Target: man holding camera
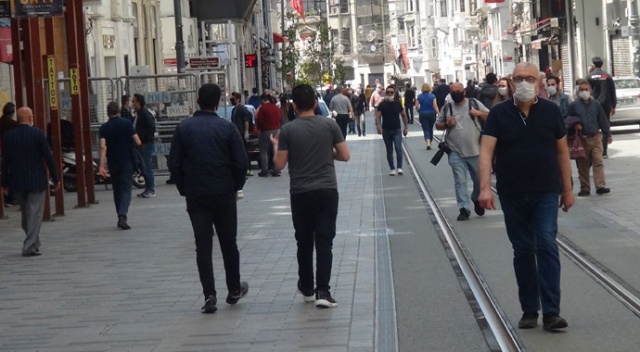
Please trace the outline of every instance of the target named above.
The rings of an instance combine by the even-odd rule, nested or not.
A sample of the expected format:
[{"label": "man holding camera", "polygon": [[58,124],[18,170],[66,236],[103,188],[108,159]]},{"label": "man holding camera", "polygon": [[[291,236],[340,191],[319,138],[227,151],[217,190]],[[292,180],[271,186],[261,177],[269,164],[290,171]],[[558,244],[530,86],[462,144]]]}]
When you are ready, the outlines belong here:
[{"label": "man holding camera", "polygon": [[441,113],[436,122],[436,129],[441,130],[447,130],[446,143],[450,150],[448,154],[448,162],[453,172],[457,205],[460,212],[457,218],[458,221],[468,220],[470,216],[470,205],[467,187],[467,172],[470,176],[473,183],[473,191],[471,198],[474,204],[474,211],[479,216],[484,215],[484,209],[478,204],[478,197],[480,190],[478,172],[479,141],[481,133],[481,123],[486,119],[489,110],[481,103],[474,98],[466,99],[463,84],[455,82],[450,87],[450,94],[454,103],[446,103],[441,110]]}]

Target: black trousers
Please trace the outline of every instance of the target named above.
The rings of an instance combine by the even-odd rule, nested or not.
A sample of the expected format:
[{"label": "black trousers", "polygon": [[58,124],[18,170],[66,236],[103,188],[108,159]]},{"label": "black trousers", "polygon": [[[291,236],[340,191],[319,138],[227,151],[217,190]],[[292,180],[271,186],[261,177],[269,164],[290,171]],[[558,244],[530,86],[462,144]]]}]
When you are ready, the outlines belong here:
[{"label": "black trousers", "polygon": [[[610,124],[611,109],[611,106],[603,104],[602,106],[606,117]],[[604,135],[603,137],[602,140],[603,151],[603,155],[608,155],[608,137],[607,139]]]},{"label": "black trousers", "polygon": [[336,117],[336,121],[340,128],[344,138],[346,139],[347,133],[347,129],[350,119],[348,114],[338,114]]},{"label": "black trousers", "polygon": [[314,285],[313,260],[314,245],[316,253],[316,291],[327,291],[331,288],[329,284],[332,267],[332,252],[333,240],[336,234],[336,224],[339,200],[338,190],[332,189],[322,189],[302,193],[292,194],[291,199],[292,216],[297,244],[297,257],[299,268],[300,285],[302,289],[312,289]]},{"label": "black trousers", "polygon": [[235,292],[240,289],[239,254],[237,246],[237,218],[236,191],[225,195],[207,196],[195,196],[186,198],[187,206],[195,237],[198,270],[205,297],[216,294],[212,258],[214,227],[219,241],[223,258],[228,292]]},{"label": "black trousers", "polygon": [[413,103],[411,104],[405,104],[405,110],[409,124],[413,124],[414,122],[414,107]]}]

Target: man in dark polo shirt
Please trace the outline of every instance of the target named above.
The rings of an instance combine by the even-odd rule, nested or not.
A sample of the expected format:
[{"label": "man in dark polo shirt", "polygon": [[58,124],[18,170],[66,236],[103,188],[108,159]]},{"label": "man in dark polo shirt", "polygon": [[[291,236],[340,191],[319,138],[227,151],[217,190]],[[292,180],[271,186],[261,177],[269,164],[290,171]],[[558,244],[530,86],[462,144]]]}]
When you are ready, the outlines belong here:
[{"label": "man in dark polo shirt", "polygon": [[[386,88],[384,101],[379,104],[376,111],[375,120],[378,133],[382,135],[386,147],[387,159],[390,169],[390,176],[401,175],[403,174],[402,166],[403,162],[402,137],[403,133],[406,136],[408,132],[408,120],[404,108],[401,103],[395,99],[395,87],[390,85]],[[394,165],[393,154],[394,147],[396,152],[397,162],[397,170]],[[404,129],[401,129],[400,116],[404,125]]]},{"label": "man in dark polo shirt", "polygon": [[121,117],[120,113],[120,109],[117,102],[113,101],[107,104],[107,112],[109,119],[105,124],[101,126],[99,131],[100,141],[100,166],[99,171],[102,177],[107,177],[107,164],[111,179],[115,206],[118,218],[117,227],[127,231],[131,228],[127,222],[128,209],[131,201],[132,180],[133,174],[134,161],[132,149],[134,142],[138,147],[142,143],[134,130],[133,125],[129,120]]},{"label": "man in dark polo shirt", "polygon": [[479,160],[480,188],[479,203],[484,209],[495,209],[495,202],[491,187],[491,169],[495,151],[497,187],[508,236],[514,251],[514,268],[519,291],[519,298],[523,315],[517,326],[522,329],[535,328],[538,323],[538,312],[542,304],[543,328],[548,331],[567,327],[567,323],[560,315],[560,265],[558,249],[556,243],[558,208],[559,202],[566,213],[575,201],[572,191],[570,176],[571,169],[566,138],[566,130],[559,107],[549,100],[537,98],[539,74],[537,67],[529,63],[519,63],[513,71],[513,80],[516,86],[514,98],[492,107],[484,126]]}]

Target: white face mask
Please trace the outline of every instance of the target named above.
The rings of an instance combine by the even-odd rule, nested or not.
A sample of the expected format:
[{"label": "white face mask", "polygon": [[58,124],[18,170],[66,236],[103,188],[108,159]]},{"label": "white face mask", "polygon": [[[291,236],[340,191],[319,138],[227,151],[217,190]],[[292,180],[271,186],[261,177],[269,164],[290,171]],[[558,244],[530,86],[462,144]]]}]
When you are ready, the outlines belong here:
[{"label": "white face mask", "polygon": [[557,87],[555,86],[548,86],[547,88],[547,92],[549,96],[554,96],[557,92]]},{"label": "white face mask", "polygon": [[580,91],[578,94],[580,98],[584,100],[588,100],[589,99],[591,94],[590,93],[589,91]]},{"label": "white face mask", "polygon": [[516,90],[515,88],[514,98],[519,101],[524,102],[528,102],[534,99],[536,94],[535,92],[536,84],[534,83],[530,83],[523,81],[515,84]]},{"label": "white face mask", "polygon": [[394,96],[385,96],[385,100],[389,102],[393,102],[394,100]]},{"label": "white face mask", "polygon": [[508,92],[508,87],[500,87],[499,86],[498,91],[501,96],[507,96]]}]

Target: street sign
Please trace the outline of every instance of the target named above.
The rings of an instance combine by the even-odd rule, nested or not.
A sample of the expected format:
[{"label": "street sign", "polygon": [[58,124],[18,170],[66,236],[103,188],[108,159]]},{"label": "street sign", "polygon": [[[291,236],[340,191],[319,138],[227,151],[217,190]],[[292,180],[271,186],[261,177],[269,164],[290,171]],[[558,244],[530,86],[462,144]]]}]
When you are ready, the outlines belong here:
[{"label": "street sign", "polygon": [[79,72],[77,68],[71,68],[70,71],[70,76],[71,94],[74,95],[78,95],[80,91],[79,86]]},{"label": "street sign", "polygon": [[220,61],[219,57],[193,57],[189,59],[189,69],[217,69],[221,68]]},{"label": "street sign", "polygon": [[49,97],[49,106],[51,110],[57,110],[58,108],[57,80],[57,76],[55,70],[55,60],[53,55],[49,55],[47,58],[48,87]]},{"label": "street sign", "polygon": [[256,66],[257,56],[256,54],[245,54],[245,67],[248,68],[253,68]]}]

